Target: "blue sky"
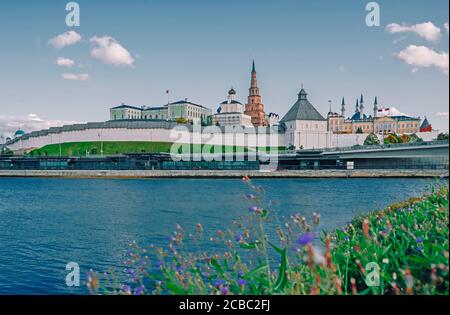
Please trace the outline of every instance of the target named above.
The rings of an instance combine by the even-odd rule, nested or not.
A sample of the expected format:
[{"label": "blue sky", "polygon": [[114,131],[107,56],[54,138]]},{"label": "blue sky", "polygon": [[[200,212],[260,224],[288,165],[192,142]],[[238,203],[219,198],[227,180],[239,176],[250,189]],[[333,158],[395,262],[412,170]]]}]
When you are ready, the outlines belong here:
[{"label": "blue sky", "polygon": [[[166,89],[171,91],[171,101],[186,98],[215,110],[232,85],[237,91],[239,100],[245,103],[250,81],[251,61],[255,59],[261,93],[267,112],[275,112],[283,116],[295,101],[302,82],[312,102],[324,116],[328,110],[328,100],[332,100],[336,112],[344,95],[347,102],[347,113],[353,112],[356,99],[362,92],[366,100],[366,111],[370,111],[375,94],[383,106],[394,106],[408,115],[427,117],[436,129],[448,130],[449,79],[448,74],[448,32],[444,25],[448,20],[448,0],[410,1],[395,0],[377,1],[381,9],[381,27],[366,27],[366,1],[350,0],[331,1],[327,0],[304,1],[272,0],[180,0],[124,1],[78,0],[81,10],[81,27],[68,27],[65,23],[67,1],[44,0],[38,1],[1,0],[0,7],[0,133],[8,133],[19,125],[28,130],[68,122],[100,121],[109,119],[109,107],[123,102],[135,105],[157,106],[167,102]],[[129,64],[116,65],[107,60],[108,54],[92,57],[92,50],[102,45],[89,39],[107,36],[128,53]],[[57,50],[48,40],[67,31],[74,31],[83,38],[75,44]],[[423,33],[413,31],[414,25],[430,22],[441,31],[438,39],[431,40]],[[59,57],[76,62],[71,68],[55,64]],[[397,23],[399,32],[388,31],[387,25]],[[407,49],[411,46],[424,48],[420,51]],[[441,61],[429,63],[430,56]]]}]

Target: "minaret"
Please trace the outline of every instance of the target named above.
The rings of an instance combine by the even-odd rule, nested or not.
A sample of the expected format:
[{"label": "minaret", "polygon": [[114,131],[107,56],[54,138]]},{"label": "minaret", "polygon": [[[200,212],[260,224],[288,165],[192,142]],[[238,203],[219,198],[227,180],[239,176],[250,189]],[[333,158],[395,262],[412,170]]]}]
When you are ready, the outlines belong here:
[{"label": "minaret", "polygon": [[376,118],[378,110],[378,103],[377,96],[375,96],[373,111],[373,115],[374,119]]},{"label": "minaret", "polygon": [[261,97],[259,94],[259,89],[257,83],[257,76],[254,59],[253,62],[251,76],[251,85],[249,89],[248,103],[246,105],[245,110],[245,114],[251,117],[251,122],[255,127],[264,126],[268,126],[268,124],[264,110],[264,105],[262,104]]},{"label": "minaret", "polygon": [[341,106],[341,116],[345,118],[345,100],[343,96]]},{"label": "minaret", "polygon": [[356,100],[355,113],[358,113],[360,111],[359,108],[359,99]]},{"label": "minaret", "polygon": [[377,96],[375,96],[373,111],[373,133],[376,133],[377,132],[376,127],[376,119],[378,111],[378,103]]},{"label": "minaret", "polygon": [[361,93],[360,104],[360,118],[363,119],[364,117],[364,101],[363,96]]}]

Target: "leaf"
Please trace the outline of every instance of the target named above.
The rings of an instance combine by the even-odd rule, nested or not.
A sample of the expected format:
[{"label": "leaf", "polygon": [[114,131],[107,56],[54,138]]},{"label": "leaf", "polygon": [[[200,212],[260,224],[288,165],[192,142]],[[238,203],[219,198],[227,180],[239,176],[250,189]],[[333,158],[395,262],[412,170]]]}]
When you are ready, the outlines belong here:
[{"label": "leaf", "polygon": [[257,242],[253,242],[255,243],[241,243],[240,246],[242,249],[257,249],[258,247]]},{"label": "leaf", "polygon": [[279,292],[283,291],[287,284],[288,283],[286,275],[287,263],[287,257],[286,248],[282,249],[278,247],[270,242],[267,243],[274,248],[281,256],[281,263],[279,271],[279,274],[276,282],[274,285],[274,290],[275,292]]},{"label": "leaf", "polygon": [[211,257],[210,263],[214,268],[215,269],[222,275],[224,274],[224,272],[222,266],[218,263],[216,259],[212,258]]},{"label": "leaf", "polygon": [[248,280],[252,278],[252,277],[260,272],[261,272],[265,269],[269,267],[268,266],[267,264],[263,264],[255,268],[250,271],[245,275],[244,274],[244,278]]},{"label": "leaf", "polygon": [[168,290],[169,290],[175,294],[176,295],[186,295],[187,293],[187,291],[181,287],[177,285],[172,283],[168,283],[166,286]]}]

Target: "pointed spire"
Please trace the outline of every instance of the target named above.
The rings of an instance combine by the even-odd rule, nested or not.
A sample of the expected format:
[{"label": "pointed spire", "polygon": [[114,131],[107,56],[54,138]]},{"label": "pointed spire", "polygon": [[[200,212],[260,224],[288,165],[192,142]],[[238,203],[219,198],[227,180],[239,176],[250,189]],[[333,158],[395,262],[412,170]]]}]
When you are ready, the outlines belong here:
[{"label": "pointed spire", "polygon": [[377,95],[376,97],[375,95],[375,98],[374,105],[378,105]]},{"label": "pointed spire", "polygon": [[301,85],[301,89],[298,95],[299,99],[304,100],[308,99],[307,98],[307,94],[308,95],[304,89],[303,86],[303,82]]},{"label": "pointed spire", "polygon": [[356,100],[355,112],[359,112],[359,99]]},{"label": "pointed spire", "polygon": [[361,94],[360,103],[363,104],[364,103],[363,94]]},{"label": "pointed spire", "polygon": [[252,68],[252,72],[256,72],[255,63],[254,59],[253,58]]},{"label": "pointed spire", "polygon": [[341,106],[341,116],[345,117],[345,100],[343,96]]}]

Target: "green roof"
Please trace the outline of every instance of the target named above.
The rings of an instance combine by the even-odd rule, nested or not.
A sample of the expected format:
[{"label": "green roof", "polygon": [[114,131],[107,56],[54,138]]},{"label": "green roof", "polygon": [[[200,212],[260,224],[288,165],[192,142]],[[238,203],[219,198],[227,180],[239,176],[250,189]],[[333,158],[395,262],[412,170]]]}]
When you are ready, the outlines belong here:
[{"label": "green roof", "polygon": [[298,95],[298,100],[296,102],[282,119],[281,122],[293,121],[298,120],[309,120],[324,121],[326,120],[314,107],[307,99],[307,94],[303,88]]}]

